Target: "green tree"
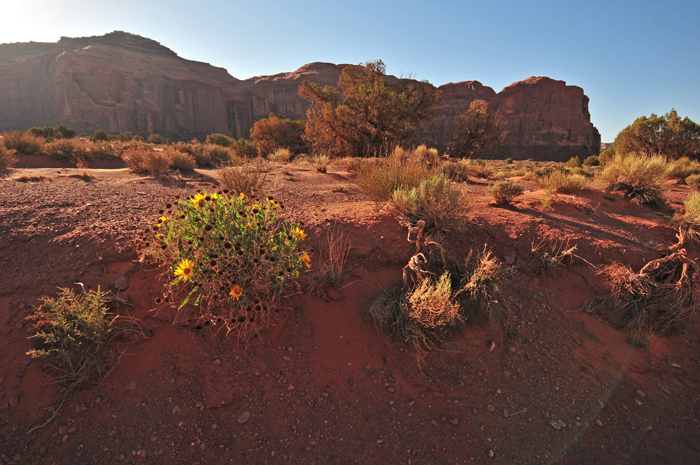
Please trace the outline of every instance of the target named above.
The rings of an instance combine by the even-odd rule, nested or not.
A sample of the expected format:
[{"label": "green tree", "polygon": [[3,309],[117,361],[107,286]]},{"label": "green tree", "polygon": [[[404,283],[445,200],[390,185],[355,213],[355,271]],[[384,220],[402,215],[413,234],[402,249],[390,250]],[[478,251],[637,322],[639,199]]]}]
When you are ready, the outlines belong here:
[{"label": "green tree", "polygon": [[618,134],[611,148],[613,153],[641,153],[649,156],[660,155],[670,159],[675,159],[685,156],[695,159],[700,158],[700,126],[687,117],[681,118],[673,108],[669,113],[662,116],[658,116],[652,113],[650,117],[644,116],[636,119],[633,124],[629,125]]},{"label": "green tree", "polygon": [[501,144],[502,134],[497,115],[489,109],[486,102],[482,100],[473,100],[468,110],[458,115],[456,119],[456,126],[449,147],[449,156],[460,158],[477,158],[492,148]]},{"label": "green tree", "polygon": [[162,145],[160,144],[165,144],[165,138],[162,136],[158,134],[150,134],[147,139],[147,142],[151,144]]},{"label": "green tree", "polygon": [[288,148],[294,155],[304,152],[307,148],[307,144],[303,138],[305,131],[306,122],[301,120],[292,120],[275,113],[271,113],[268,117],[257,121],[251,131],[251,137],[256,143],[261,156],[266,156],[274,152],[280,148]]},{"label": "green tree", "polygon": [[98,129],[94,134],[93,139],[92,137],[93,142],[104,141],[108,141],[109,137],[105,131],[101,129]]},{"label": "green tree", "polygon": [[365,64],[347,66],[342,72],[338,84],[338,89],[305,81],[299,87],[299,95],[312,102],[307,112],[308,118],[304,138],[311,146],[315,154],[368,157],[388,153],[393,147],[411,142],[422,130],[421,124],[435,116],[430,109],[441,101],[442,93],[427,81],[400,80],[393,82],[387,81],[385,65],[380,59]]},{"label": "green tree", "polygon": [[225,147],[231,147],[234,140],[225,135],[219,133],[215,133],[207,136],[206,141],[210,144],[217,145]]}]

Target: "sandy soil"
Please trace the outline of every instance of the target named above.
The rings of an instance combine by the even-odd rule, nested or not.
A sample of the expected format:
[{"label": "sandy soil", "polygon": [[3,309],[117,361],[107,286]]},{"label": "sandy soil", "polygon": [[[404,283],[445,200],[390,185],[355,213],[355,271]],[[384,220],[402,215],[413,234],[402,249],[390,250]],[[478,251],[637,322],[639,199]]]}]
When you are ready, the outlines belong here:
[{"label": "sandy soil", "polygon": [[[692,464],[700,457],[700,342],[697,325],[678,335],[654,339],[646,351],[628,343],[629,335],[576,310],[605,290],[589,263],[598,266],[618,260],[637,269],[675,241],[674,229],[665,218],[618,197],[612,202],[599,190],[583,190],[577,196],[557,195],[548,211],[539,204],[542,192],[528,192],[506,208],[490,205],[483,181],[473,180],[468,186],[477,200],[468,234],[442,238],[463,254],[489,246],[504,264],[501,318],[488,324],[467,321],[453,338],[418,364],[413,356],[385,339],[362,318],[363,309],[385,283],[397,278],[414,250],[394,217],[378,209],[354,188],[351,174],[336,165],[323,175],[310,166],[284,165],[270,171],[264,191],[285,203],[288,217],[305,222],[310,246],[316,248],[327,228],[336,227],[348,234],[352,243],[347,284],[328,302],[302,293],[292,297],[274,325],[245,347],[192,321],[173,324],[179,315],[167,304],[155,304],[165,282],[160,269],[137,268],[133,240],[159,216],[158,211],[176,195],[187,195],[212,184],[212,172],[203,170],[186,179],[158,181],[119,169],[91,169],[89,182],[74,168],[42,166],[33,159],[31,167],[12,170],[0,179],[0,464],[137,463],[197,464],[330,463],[394,463],[421,464],[504,463]],[[119,294],[135,303],[127,312],[153,330],[152,337],[115,344],[121,361],[102,384],[76,394],[47,426],[27,433],[50,418],[60,390],[28,355],[30,329],[25,320],[37,306],[40,297],[79,281],[89,288],[108,288],[119,276],[126,276],[128,287]],[[532,244],[544,240],[546,244],[568,241],[580,258],[548,275],[533,275],[525,270],[533,259]],[[689,188],[675,185],[667,215],[680,208]]]}]

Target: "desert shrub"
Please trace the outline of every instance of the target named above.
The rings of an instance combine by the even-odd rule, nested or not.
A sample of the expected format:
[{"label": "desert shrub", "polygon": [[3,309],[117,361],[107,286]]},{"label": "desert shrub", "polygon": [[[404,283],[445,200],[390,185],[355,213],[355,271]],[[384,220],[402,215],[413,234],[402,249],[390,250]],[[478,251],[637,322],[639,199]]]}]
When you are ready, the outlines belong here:
[{"label": "desert shrub", "polygon": [[685,180],[686,184],[692,189],[695,191],[700,191],[700,174],[689,175]]},{"label": "desert shrub", "polygon": [[599,166],[600,164],[599,157],[595,155],[591,155],[584,160],[583,165],[588,166]]},{"label": "desert shrub", "polygon": [[328,230],[322,241],[319,255],[320,269],[312,274],[311,278],[308,285],[308,290],[310,294],[315,294],[325,300],[329,300],[328,292],[327,290],[329,286],[337,288],[345,281],[347,274],[347,270],[345,270],[345,265],[349,255],[350,248],[348,236],[338,229],[333,228]]},{"label": "desert shrub", "polygon": [[419,158],[413,155],[413,152],[398,148],[388,157],[384,158],[363,160],[355,167],[357,175],[357,183],[361,190],[373,201],[380,202],[391,200],[394,191],[402,188],[409,189],[418,186],[424,180],[431,176],[436,171],[429,167]]},{"label": "desert shrub", "polygon": [[145,142],[145,140],[142,136],[138,135],[134,135],[136,136],[133,136],[133,140],[137,142]]},{"label": "desert shrub", "polygon": [[572,168],[568,169],[568,173],[570,174],[583,176],[586,178],[591,178],[595,175],[582,167],[578,167],[576,168]]},{"label": "desert shrub", "polygon": [[582,163],[580,158],[578,156],[574,156],[567,161],[565,165],[568,168],[578,168],[582,167]]},{"label": "desert shrub", "polygon": [[208,157],[213,161],[221,163],[227,163],[237,156],[230,148],[218,145],[207,145],[203,147],[206,152]]},{"label": "desert shrub", "polygon": [[280,300],[301,272],[311,268],[311,258],[300,248],[307,234],[297,224],[277,219],[278,205],[271,197],[258,203],[245,195],[225,190],[218,193],[202,192],[188,199],[178,199],[159,220],[151,235],[144,238],[149,244],[147,249],[168,267],[172,281],[166,285],[166,295],[176,301],[180,300],[179,309],[190,303],[198,308],[204,324],[217,326],[229,332],[236,331],[239,337],[246,339],[253,335],[259,327],[266,325],[279,308]]},{"label": "desert shrub", "polygon": [[422,160],[426,163],[432,166],[436,166],[439,164],[440,160],[439,154],[437,148],[428,148],[424,143],[414,149],[414,153],[416,157]]},{"label": "desert shrub", "polygon": [[268,155],[268,160],[279,163],[287,163],[292,159],[292,154],[289,149],[283,148],[279,148]]},{"label": "desert shrub", "polygon": [[255,195],[261,188],[266,178],[266,174],[261,167],[254,164],[249,164],[242,166],[226,166],[217,170],[215,177],[219,180],[222,187],[232,192],[238,193],[242,193],[248,196]]},{"label": "desert shrub", "polygon": [[579,174],[570,174],[564,171],[556,170],[536,178],[535,182],[547,193],[572,193],[586,185],[587,181],[585,177]]},{"label": "desert shrub", "polygon": [[143,149],[127,149],[124,153],[122,157],[130,170],[137,173],[148,173],[154,176],[167,172],[171,162],[170,154],[165,151],[155,151]]},{"label": "desert shrub", "polygon": [[501,205],[509,203],[516,197],[522,194],[524,189],[522,185],[509,180],[499,181],[487,189],[487,192],[493,197],[496,204]]},{"label": "desert shrub", "polygon": [[669,163],[666,175],[668,179],[674,179],[685,180],[688,176],[700,174],[700,162],[692,160],[687,157],[683,157]]},{"label": "desert shrub", "polygon": [[697,306],[694,289],[694,282],[697,278],[698,270],[694,262],[687,258],[685,249],[681,249],[666,257],[650,261],[636,273],[630,268],[619,263],[614,263],[602,269],[599,273],[606,278],[610,296],[596,299],[584,309],[590,312],[598,312],[610,319],[612,324],[620,328],[632,328],[638,336],[648,333],[665,334],[686,326],[694,314]]},{"label": "desert shrub", "polygon": [[40,151],[41,147],[43,144],[43,139],[29,134],[24,134],[18,131],[10,133],[5,133],[3,136],[3,142],[6,149],[15,151],[19,154],[26,155],[30,155],[35,154]]},{"label": "desert shrub", "polygon": [[89,147],[89,143],[76,140],[64,139],[60,139],[56,141],[44,144],[41,149],[41,153],[53,159],[67,161],[91,160],[92,158]]},{"label": "desert shrub", "polygon": [[206,167],[212,165],[212,159],[208,151],[206,146],[200,143],[196,139],[189,143],[182,143],[182,142],[175,144],[174,148],[184,153],[191,155],[195,160],[198,167]]},{"label": "desert shrub", "polygon": [[251,130],[251,137],[255,142],[258,148],[260,155],[268,157],[281,147],[289,149],[292,155],[297,155],[308,150],[308,144],[303,140],[306,124],[304,120],[292,120],[275,113],[271,113],[267,118],[259,119]]},{"label": "desert shrub", "polygon": [[102,141],[104,142],[109,141],[109,137],[105,131],[101,129],[98,129],[94,134],[91,141],[96,142]]},{"label": "desert shrub", "polygon": [[215,133],[207,136],[206,141],[209,144],[216,145],[227,148],[231,146],[234,140],[227,136],[219,133]]},{"label": "desert shrub", "polygon": [[696,230],[700,230],[700,192],[693,192],[688,195],[684,201],[685,208],[685,212],[683,216],[683,220],[691,227]]},{"label": "desert shrub", "polygon": [[466,220],[466,216],[472,207],[471,198],[460,188],[452,185],[451,181],[442,174],[438,174],[424,180],[416,187],[402,187],[395,190],[392,197],[392,205],[395,212],[399,214],[402,221],[408,224],[415,224],[422,220],[425,224],[425,229],[430,230],[435,228],[463,230]]},{"label": "desert shrub", "polygon": [[461,173],[462,181],[466,181],[467,179],[466,175],[481,178],[489,178],[493,173],[493,169],[486,165],[485,161],[478,159],[472,160],[461,160],[456,163],[456,168],[457,172]]},{"label": "desert shrub", "polygon": [[509,157],[510,158],[506,158],[504,162],[508,165],[512,165],[513,163],[513,159]]},{"label": "desert shrub", "polygon": [[4,145],[0,145],[0,171],[9,169],[16,163],[18,159],[16,155],[14,150],[7,150]]},{"label": "desert shrub", "polygon": [[313,164],[318,172],[325,173],[327,172],[327,168],[330,163],[330,158],[326,155],[317,155],[313,157]]},{"label": "desert shrub", "polygon": [[182,171],[193,171],[197,166],[197,162],[193,156],[173,148],[168,148],[167,150],[170,161],[169,168],[172,169]]},{"label": "desert shrub", "polygon": [[26,319],[35,322],[31,328],[36,333],[29,338],[35,339],[36,344],[28,353],[31,357],[43,360],[54,373],[61,384],[70,389],[76,389],[85,383],[98,382],[104,377],[117,359],[109,355],[104,350],[111,332],[114,318],[109,319],[108,310],[102,300],[104,294],[98,291],[90,291],[86,295],[76,294],[68,289],[63,289],[57,298],[44,297],[38,310]]},{"label": "desert shrub", "polygon": [[246,159],[256,158],[259,155],[257,146],[255,142],[250,140],[242,139],[238,139],[231,144],[231,148],[238,157]]},{"label": "desert shrub", "polygon": [[90,159],[95,160],[105,160],[117,158],[121,157],[122,150],[117,148],[116,146],[111,143],[107,142],[94,142],[90,148],[89,146]]},{"label": "desert shrub", "polygon": [[665,204],[667,187],[666,180],[667,165],[663,157],[657,155],[651,156],[636,154],[621,155],[617,154],[606,166],[600,176],[612,191],[621,191],[627,197],[638,203],[651,204]]},{"label": "desert shrub", "polygon": [[166,143],[166,139],[162,136],[158,134],[150,134],[146,140],[149,144],[163,145]]},{"label": "desert shrub", "polygon": [[117,139],[122,142],[127,142],[132,141],[134,137],[132,133],[130,132],[122,132],[116,136]]}]

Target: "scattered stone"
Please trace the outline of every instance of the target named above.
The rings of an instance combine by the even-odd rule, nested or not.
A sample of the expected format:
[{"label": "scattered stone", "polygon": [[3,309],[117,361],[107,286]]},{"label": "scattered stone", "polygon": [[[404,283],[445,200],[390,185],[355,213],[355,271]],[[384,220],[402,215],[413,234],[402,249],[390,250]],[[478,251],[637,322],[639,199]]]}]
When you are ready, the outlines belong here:
[{"label": "scattered stone", "polygon": [[327,397],[329,397],[330,394],[327,392],[322,392],[322,396]]},{"label": "scattered stone", "polygon": [[67,433],[70,434],[75,433],[77,430],[77,426],[73,425],[74,426],[70,426],[67,430]]},{"label": "scattered stone", "polygon": [[393,386],[390,385],[386,387],[387,391],[391,393],[395,392],[395,390]]},{"label": "scattered stone", "polygon": [[510,353],[515,353],[516,351],[516,347],[514,346],[510,346],[509,349]]},{"label": "scattered stone", "polygon": [[489,404],[487,407],[487,409],[489,412],[493,412],[495,409],[495,407],[494,406]]},{"label": "scattered stone", "polygon": [[637,390],[636,393],[641,397],[646,397],[646,395],[643,391],[639,390]]},{"label": "scattered stone", "polygon": [[179,410],[179,406],[175,405],[172,409],[172,414],[176,414]]},{"label": "scattered stone", "polygon": [[489,450],[488,452],[488,456],[491,458],[494,457],[494,452],[493,450]]},{"label": "scattered stone", "polygon": [[19,400],[19,396],[16,394],[14,394],[10,396],[9,400],[9,404],[10,408],[15,408],[18,406]]},{"label": "scattered stone", "polygon": [[289,391],[293,391],[295,390],[295,386],[291,384],[290,384],[287,389]]},{"label": "scattered stone", "polygon": [[377,442],[377,444],[382,444],[384,441],[384,439],[379,439],[375,442]]},{"label": "scattered stone", "polygon": [[503,412],[504,417],[508,417],[509,415],[509,411],[508,409],[504,409]]},{"label": "scattered stone", "polygon": [[244,424],[249,420],[250,416],[250,412],[245,412],[238,418],[237,422],[240,424]]},{"label": "scattered stone", "polygon": [[680,365],[676,363],[670,363],[671,366],[675,368],[681,368],[681,365]]},{"label": "scattered stone", "polygon": [[81,404],[76,406],[76,413],[80,413],[88,409],[84,404]]},{"label": "scattered stone", "polygon": [[408,402],[408,404],[411,408],[415,403],[415,401],[412,401]]},{"label": "scattered stone", "polygon": [[58,431],[60,435],[65,435],[67,433],[68,427],[66,426],[61,426]]},{"label": "scattered stone", "polygon": [[98,396],[94,400],[95,404],[100,404],[102,402],[102,398]]},{"label": "scattered stone", "polygon": [[651,431],[652,427],[650,426],[646,426],[648,427],[641,428],[640,431],[644,433],[646,433],[650,431]]},{"label": "scattered stone", "polygon": [[127,290],[129,286],[126,277],[122,275],[116,278],[112,285],[114,289],[121,291]]},{"label": "scattered stone", "polygon": [[136,383],[133,381],[128,385],[125,387],[129,390],[134,390],[136,387]]},{"label": "scattered stone", "polygon": [[21,460],[21,455],[18,453],[14,455],[13,459],[16,463],[17,462]]},{"label": "scattered stone", "polygon": [[551,419],[550,424],[554,429],[558,431],[561,430],[562,426],[558,420],[552,420]]},{"label": "scattered stone", "polygon": [[285,355],[284,357],[283,355],[283,360],[289,362],[291,361],[291,358],[289,356]]},{"label": "scattered stone", "polygon": [[222,363],[220,359],[215,359],[217,360],[214,360],[213,364],[219,366],[217,365],[221,365],[221,363]]},{"label": "scattered stone", "polygon": [[601,427],[603,426],[603,422],[599,419],[597,419],[596,422],[597,425]]},{"label": "scattered stone", "polygon": [[456,426],[460,423],[458,423],[458,419],[454,418],[456,419],[450,419],[449,422],[454,425]]},{"label": "scattered stone", "polygon": [[635,401],[637,404],[637,405],[641,406],[643,404],[639,399],[635,399]]},{"label": "scattered stone", "polygon": [[45,446],[41,446],[39,449],[39,453],[42,455],[45,455],[47,450]]}]

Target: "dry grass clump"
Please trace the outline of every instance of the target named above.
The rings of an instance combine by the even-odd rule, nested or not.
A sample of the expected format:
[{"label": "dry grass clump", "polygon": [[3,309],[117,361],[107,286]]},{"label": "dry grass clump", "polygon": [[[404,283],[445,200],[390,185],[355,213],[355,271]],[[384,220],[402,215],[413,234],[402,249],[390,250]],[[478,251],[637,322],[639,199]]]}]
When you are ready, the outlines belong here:
[{"label": "dry grass clump", "polygon": [[487,191],[494,199],[496,205],[502,205],[510,203],[514,198],[522,194],[525,188],[520,184],[509,180],[499,181],[487,189]]},{"label": "dry grass clump", "polygon": [[573,260],[577,245],[571,246],[567,240],[555,240],[549,243],[545,238],[536,243],[532,240],[531,251],[533,258],[528,266],[534,274],[548,274],[553,275],[554,268],[563,264],[567,258],[570,265]]},{"label": "dry grass clump", "polygon": [[163,150],[156,151],[152,150],[134,149],[130,149],[125,151],[122,158],[132,172],[141,173],[148,173],[153,176],[156,176],[166,172],[170,165],[170,158],[169,153]]},{"label": "dry grass clump", "polygon": [[229,163],[235,158],[237,158],[237,155],[230,148],[222,146],[216,145],[205,145],[204,149],[208,158],[215,162],[224,164]]},{"label": "dry grass clump", "polygon": [[[387,286],[365,311],[366,318],[397,343],[407,346],[419,360],[423,360],[424,354],[444,341],[456,325],[470,318],[491,318],[497,303],[498,287],[497,282],[500,271],[500,266],[494,256],[487,250],[475,256],[471,252],[461,264],[449,256],[442,246],[423,235],[425,225],[422,221],[417,226],[409,228],[409,241],[417,245],[416,252],[404,269],[402,286],[398,284]],[[410,239],[415,233],[415,240]]]},{"label": "dry grass clump", "polygon": [[349,254],[350,250],[349,238],[340,230],[333,228],[328,231],[322,241],[320,252],[320,257],[321,269],[313,273],[309,282],[308,288],[309,294],[315,294],[325,300],[330,300],[327,288],[331,286],[337,289],[345,281],[347,274],[345,267]]},{"label": "dry grass clump", "polygon": [[431,230],[436,228],[461,230],[465,228],[466,217],[473,205],[471,197],[442,174],[437,174],[421,182],[417,187],[396,189],[393,193],[392,200],[392,208],[400,217],[400,221],[405,224],[415,225],[420,221],[425,222],[426,230]]},{"label": "dry grass clump", "polygon": [[700,192],[695,191],[688,195],[684,201],[685,208],[685,212],[682,219],[685,224],[696,231],[700,231]]},{"label": "dry grass clump", "polygon": [[385,158],[377,159],[363,159],[355,169],[357,174],[357,183],[361,190],[372,200],[376,202],[390,201],[395,190],[400,189],[410,189],[419,186],[421,182],[435,173],[414,151],[406,151],[398,146],[391,155]]},{"label": "dry grass clump", "polygon": [[195,158],[191,155],[180,151],[172,147],[168,147],[165,151],[170,159],[169,168],[176,170],[183,171],[193,171],[197,167],[197,163]]},{"label": "dry grass clump", "polygon": [[269,154],[267,158],[271,161],[278,163],[289,163],[292,157],[292,154],[290,150],[285,148],[278,148],[277,150]]},{"label": "dry grass clump", "polygon": [[587,183],[586,177],[579,174],[571,174],[565,171],[555,170],[536,179],[535,181],[547,194],[556,193],[564,193],[569,194],[584,187]]},{"label": "dry grass clump", "polygon": [[696,175],[691,175],[685,178],[685,181],[688,186],[695,191],[700,191],[700,174],[694,174]]},{"label": "dry grass clump", "polygon": [[492,168],[486,164],[483,160],[476,159],[474,160],[459,160],[455,162],[451,161],[447,161],[442,165],[442,169],[445,175],[457,182],[464,182],[468,180],[468,176],[483,178],[488,178],[493,175],[494,172]]},{"label": "dry grass clump", "polygon": [[317,171],[323,173],[327,173],[327,168],[330,163],[330,158],[326,155],[317,155],[313,157],[313,164]]},{"label": "dry grass clump", "polygon": [[267,175],[261,163],[249,164],[242,166],[225,166],[216,171],[216,177],[223,188],[233,192],[240,193],[251,196],[258,192],[265,181]]},{"label": "dry grass clump", "polygon": [[695,175],[700,175],[700,163],[687,157],[682,157],[669,163],[666,174],[667,178],[672,179],[685,180],[688,176]]},{"label": "dry grass clump", "polygon": [[667,167],[665,159],[659,155],[651,156],[636,154],[616,154],[612,160],[606,164],[605,168],[601,174],[601,179],[607,183],[609,190],[624,192],[625,197],[630,198],[637,203],[655,205],[666,203],[667,186],[666,181]]},{"label": "dry grass clump", "polygon": [[117,146],[117,144],[102,141],[94,142],[88,140],[74,139],[59,139],[54,141],[45,143],[41,148],[40,153],[56,160],[69,161],[76,163],[83,161],[90,161],[112,159],[120,158],[123,147],[122,143]]},{"label": "dry grass clump", "polygon": [[3,134],[3,143],[6,149],[11,150],[15,150],[18,154],[27,155],[35,154],[39,152],[44,142],[43,138],[32,135],[28,133],[22,133],[16,130],[15,132]]},{"label": "dry grass clump", "polygon": [[651,261],[636,273],[626,266],[619,263],[615,263],[604,268],[600,273],[607,279],[611,297],[604,299],[598,299],[585,310],[601,312],[611,319],[613,324],[620,328],[633,328],[638,335],[648,333],[665,334],[685,326],[694,314],[697,305],[694,293],[694,280],[697,279],[698,269],[694,262],[687,257],[685,249],[680,249],[666,257]]},{"label": "dry grass clump", "polygon": [[16,155],[14,150],[10,150],[6,149],[4,145],[0,145],[0,171],[9,169],[18,161],[18,157]]}]

